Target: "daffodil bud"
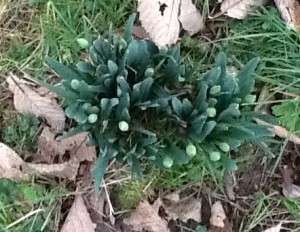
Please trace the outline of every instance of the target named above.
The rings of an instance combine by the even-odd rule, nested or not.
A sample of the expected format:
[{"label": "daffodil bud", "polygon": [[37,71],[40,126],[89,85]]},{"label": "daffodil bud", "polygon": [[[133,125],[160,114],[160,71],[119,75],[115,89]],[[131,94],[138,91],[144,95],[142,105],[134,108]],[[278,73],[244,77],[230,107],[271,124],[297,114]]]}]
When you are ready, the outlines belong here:
[{"label": "daffodil bud", "polygon": [[209,153],[210,160],[215,162],[220,160],[221,158],[221,153],[218,151],[213,151]]},{"label": "daffodil bud", "polygon": [[163,165],[167,168],[173,167],[172,166],[174,162],[172,158],[168,156],[166,156],[165,158],[164,156]]},{"label": "daffodil bud", "polygon": [[71,88],[75,90],[78,90],[80,83],[80,81],[76,79],[73,79],[71,82]]},{"label": "daffodil bud", "polygon": [[190,143],[186,148],[186,154],[190,157],[194,157],[196,155],[197,151],[196,146]]},{"label": "daffodil bud", "polygon": [[121,121],[121,123],[120,121],[118,125],[120,130],[124,132],[128,131],[129,129],[129,124],[127,122],[123,121]]},{"label": "daffodil bud", "polygon": [[78,43],[80,47],[84,49],[89,47],[89,43],[86,39],[82,38],[78,38],[77,40],[77,44]]},{"label": "daffodil bud", "polygon": [[215,117],[216,115],[216,109],[212,107],[206,109],[208,110],[206,111],[209,118],[210,117]]},{"label": "daffodil bud", "polygon": [[95,123],[98,119],[98,115],[96,114],[90,114],[88,117],[88,122],[91,123]]}]

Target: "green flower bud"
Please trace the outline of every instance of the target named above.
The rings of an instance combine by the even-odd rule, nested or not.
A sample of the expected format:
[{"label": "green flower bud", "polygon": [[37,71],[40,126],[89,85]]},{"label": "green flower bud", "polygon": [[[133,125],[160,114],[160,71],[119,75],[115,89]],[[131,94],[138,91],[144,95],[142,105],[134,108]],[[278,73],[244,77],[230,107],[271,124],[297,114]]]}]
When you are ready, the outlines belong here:
[{"label": "green flower bud", "polygon": [[77,40],[77,44],[78,43],[80,47],[84,49],[89,47],[89,43],[86,39],[82,38],[78,38]]},{"label": "green flower bud", "polygon": [[168,156],[166,156],[165,158],[164,156],[163,165],[167,168],[173,167],[172,166],[174,162],[172,158]]},{"label": "green flower bud", "polygon": [[216,98],[209,98],[207,102],[209,108],[210,107],[214,107],[217,103],[218,102]]},{"label": "green flower bud", "polygon": [[120,121],[118,125],[120,130],[124,132],[128,131],[129,129],[129,124],[128,123],[124,121]]},{"label": "green flower bud", "polygon": [[95,123],[98,119],[98,115],[96,114],[90,114],[88,117],[88,122],[91,123]]},{"label": "green flower bud", "polygon": [[212,107],[208,108],[207,107],[207,112],[206,110],[208,117],[215,117],[217,112],[216,113],[216,109]]},{"label": "green flower bud", "polygon": [[97,114],[101,111],[100,110],[97,106],[94,106],[90,108],[89,111],[90,114]]},{"label": "green flower bud", "polygon": [[255,102],[256,101],[256,97],[257,96],[253,95],[250,94],[246,96],[244,100],[245,100],[246,103],[250,103],[251,104]]},{"label": "green flower bud", "polygon": [[194,157],[196,155],[197,151],[196,147],[194,146],[196,145],[190,144],[186,147],[186,154],[190,157]]},{"label": "green flower bud", "polygon": [[234,103],[238,103],[237,104],[241,103],[242,99],[240,98],[235,98],[231,101]]},{"label": "green flower bud", "polygon": [[222,142],[221,142],[217,143],[217,144],[221,151],[222,150],[224,152],[229,152],[230,151],[230,147],[228,143]]},{"label": "green flower bud", "polygon": [[154,69],[152,68],[147,68],[145,72],[145,76],[148,77],[152,77],[154,74]]},{"label": "green flower bud", "polygon": [[78,90],[80,83],[80,81],[76,79],[73,79],[71,82],[71,88],[75,90]]},{"label": "green flower bud", "polygon": [[220,160],[221,158],[221,153],[217,151],[214,151],[209,153],[210,160],[215,162]]},{"label": "green flower bud", "polygon": [[231,108],[237,109],[238,111],[239,107],[239,104],[235,103],[232,103],[228,106]]},{"label": "green flower bud", "polygon": [[82,107],[82,108],[85,112],[89,112],[89,111],[92,107],[93,106],[89,103],[84,103]]},{"label": "green flower bud", "polygon": [[115,75],[118,71],[118,67],[116,63],[114,61],[110,60],[108,60],[108,64],[107,64],[109,71],[111,75]]},{"label": "green flower bud", "polygon": [[221,92],[221,86],[220,85],[216,85],[214,86],[209,90],[209,94],[211,95],[215,95]]}]

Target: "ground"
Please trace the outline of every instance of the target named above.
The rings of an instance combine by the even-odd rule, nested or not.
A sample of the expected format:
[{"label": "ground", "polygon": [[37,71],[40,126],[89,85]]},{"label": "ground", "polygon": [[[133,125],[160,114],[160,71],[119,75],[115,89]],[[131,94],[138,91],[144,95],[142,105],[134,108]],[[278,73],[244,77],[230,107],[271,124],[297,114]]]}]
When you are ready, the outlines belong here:
[{"label": "ground", "polygon": [[[111,202],[117,216],[115,230],[109,225],[109,218],[98,224],[99,231],[131,231],[121,223],[129,209],[134,209],[143,198],[153,203],[160,195],[178,190],[197,196],[202,202],[202,222],[198,225],[193,222],[185,223],[178,221],[170,223],[173,231],[194,231],[200,225],[209,226],[211,204],[217,200],[221,201],[234,232],[261,231],[283,221],[283,231],[300,231],[300,200],[287,199],[282,192],[283,179],[281,170],[285,164],[299,170],[299,162],[298,147],[286,140],[277,139],[271,143],[255,144],[245,144],[235,155],[239,162],[239,171],[229,174],[222,180],[214,177],[210,170],[192,164],[176,168],[169,172],[161,172],[152,167],[145,167],[146,175],[142,181],[131,180],[129,168],[112,165],[106,179]],[[78,38],[92,39],[101,34],[105,34],[111,24],[117,29],[122,28],[130,15],[136,8],[134,0],[105,0],[101,1],[89,0],[57,0],[53,1],[39,0],[3,0],[0,5],[0,140],[13,148],[26,160],[30,160],[31,154],[37,150],[37,138],[41,132],[41,124],[36,118],[19,115],[13,107],[13,95],[8,89],[5,79],[10,72],[22,77],[27,74],[37,79],[47,79],[53,76],[44,64],[45,57],[50,56],[66,63],[75,62],[86,57],[76,42]],[[292,30],[287,29],[274,6],[269,6],[240,21],[222,17],[218,19],[209,19],[206,23],[206,29],[193,37],[184,34],[181,43],[186,65],[198,65],[198,71],[203,73],[212,67],[216,53],[221,50],[228,55],[229,65],[239,67],[253,57],[260,57],[260,63],[257,78],[256,91],[258,95],[266,89],[267,95],[261,97],[258,105],[268,111],[274,105],[280,105],[283,101],[289,104],[299,104],[290,101],[291,95],[294,99],[299,91],[300,62],[299,58],[300,46],[300,34]],[[35,178],[31,184],[17,183],[5,180],[0,181],[0,231],[59,231],[74,200],[76,189],[76,183],[62,180],[43,178]],[[296,123],[292,127],[287,121],[298,120],[297,107],[292,106],[288,114],[294,114],[293,118],[281,118],[281,123],[291,127],[287,128],[295,133],[299,132]],[[213,1],[199,0],[195,3],[200,7],[205,6],[202,13],[207,14],[209,6]],[[88,180],[83,191],[88,193],[93,186]],[[77,183],[91,178],[83,174]],[[91,164],[86,163],[82,166],[87,169]]]}]

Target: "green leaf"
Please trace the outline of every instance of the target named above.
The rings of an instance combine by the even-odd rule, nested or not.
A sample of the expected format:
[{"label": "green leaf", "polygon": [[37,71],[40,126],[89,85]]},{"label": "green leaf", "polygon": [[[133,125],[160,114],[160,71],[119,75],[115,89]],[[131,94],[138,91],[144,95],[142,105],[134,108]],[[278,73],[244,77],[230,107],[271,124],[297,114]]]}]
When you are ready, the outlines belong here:
[{"label": "green leaf", "polygon": [[238,167],[236,161],[235,161],[231,159],[225,154],[223,154],[221,158],[222,163],[224,167],[227,171],[237,171]]},{"label": "green leaf", "polygon": [[107,168],[110,158],[110,152],[107,147],[105,147],[103,152],[100,152],[97,160],[93,169],[94,179],[95,177],[94,184],[95,193],[99,193],[99,190]]},{"label": "green leaf", "polygon": [[78,125],[78,126],[74,128],[65,134],[61,136],[57,137],[58,142],[59,141],[62,141],[63,140],[71,137],[78,134],[83,132],[87,130],[89,128],[85,128],[87,129],[85,130],[83,125]]},{"label": "green leaf", "polygon": [[81,80],[82,78],[79,74],[68,67],[60,63],[54,59],[49,57],[47,57],[46,60],[47,64],[62,78],[71,81],[72,79],[76,79]]},{"label": "green leaf", "polygon": [[183,109],[183,105],[181,101],[176,97],[173,97],[171,102],[173,110],[174,110],[178,117],[179,116],[181,118],[182,118],[184,113]]},{"label": "green leaf", "polygon": [[199,112],[205,112],[207,108],[207,102],[206,104],[207,98],[208,85],[204,81],[200,81],[198,87],[198,94],[196,99],[195,108],[198,109]]},{"label": "green leaf", "polygon": [[227,75],[226,70],[227,65],[227,61],[225,53],[221,52],[217,55],[215,63],[215,67],[220,67],[220,78],[222,81],[220,82],[222,82],[226,79]]},{"label": "green leaf", "polygon": [[128,20],[127,23],[124,33],[124,39],[125,39],[127,43],[130,43],[132,39],[133,27],[135,21],[136,15],[135,13],[131,15]]},{"label": "green leaf", "polygon": [[207,136],[212,132],[215,127],[217,123],[214,121],[210,121],[206,122],[200,135],[199,134],[199,139],[200,141],[204,141]]},{"label": "green leaf", "polygon": [[255,76],[254,77],[254,72],[259,62],[259,58],[254,58],[248,62],[241,70],[236,77],[239,81],[240,94],[241,98],[243,98],[247,95],[250,94],[253,88],[254,84],[254,80]]}]

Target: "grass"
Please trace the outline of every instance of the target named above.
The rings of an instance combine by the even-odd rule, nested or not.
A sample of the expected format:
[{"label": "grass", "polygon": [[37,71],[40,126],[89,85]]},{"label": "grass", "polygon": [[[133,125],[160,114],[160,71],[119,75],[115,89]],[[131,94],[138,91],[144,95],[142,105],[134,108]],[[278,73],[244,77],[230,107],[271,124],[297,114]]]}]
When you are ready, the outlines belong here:
[{"label": "grass", "polygon": [[[114,24],[114,28],[123,27],[128,17],[135,8],[135,0],[55,0],[51,1],[41,0],[30,0],[31,7],[23,0],[7,0],[0,3],[0,75],[4,77],[7,72],[28,73],[37,78],[46,78],[47,69],[43,66],[44,57],[50,56],[67,63],[76,61],[85,58],[85,50],[81,49],[77,43],[77,38],[84,38],[91,42],[98,34],[105,34],[110,24]],[[214,40],[209,39],[212,35],[204,35],[193,37],[185,36],[181,42],[185,60],[188,65],[196,67],[195,71],[205,72],[213,65],[215,55],[220,49],[228,55],[230,64],[239,67],[251,58],[257,55],[261,60],[258,75],[261,85],[267,85],[271,91],[271,95],[279,91],[290,92],[299,92],[300,82],[300,62],[299,58],[300,46],[299,33],[286,28],[278,13],[275,9],[264,9],[241,21],[229,21],[216,28],[217,34],[213,36]],[[0,231],[53,231],[61,217],[60,212],[61,201],[67,194],[63,186],[56,186],[51,183],[41,184],[17,184],[7,181],[0,181]],[[118,185],[118,199],[122,208],[131,208],[137,205],[140,200],[147,195],[147,189],[172,189],[181,188],[188,184],[200,181],[202,188],[215,186],[206,186],[213,182],[218,183],[218,190],[223,190],[222,186],[223,182],[209,165],[205,157],[199,156],[188,165],[176,167],[170,171],[160,172],[151,168],[143,181],[124,181]],[[274,225],[277,221],[282,219],[287,220],[283,227],[290,231],[299,231],[299,217],[300,201],[284,199],[276,190],[271,189],[267,195],[261,192],[255,197],[247,197],[247,213],[240,216],[238,230],[245,232]],[[5,117],[5,129],[1,131],[4,142],[18,150],[26,150],[30,152],[36,149],[36,141],[39,125],[36,119],[14,115]],[[254,159],[261,157],[261,153],[252,148],[248,150],[243,150],[245,159],[240,161],[244,169],[251,169]],[[210,0],[198,0],[196,4],[204,4],[203,13],[207,16]],[[272,170],[274,162],[268,157],[266,162],[259,163]],[[7,109],[6,104],[0,110],[1,120]],[[280,147],[276,146],[270,153],[275,154],[279,152]]]}]

